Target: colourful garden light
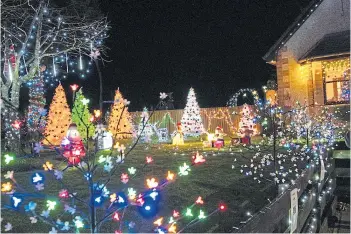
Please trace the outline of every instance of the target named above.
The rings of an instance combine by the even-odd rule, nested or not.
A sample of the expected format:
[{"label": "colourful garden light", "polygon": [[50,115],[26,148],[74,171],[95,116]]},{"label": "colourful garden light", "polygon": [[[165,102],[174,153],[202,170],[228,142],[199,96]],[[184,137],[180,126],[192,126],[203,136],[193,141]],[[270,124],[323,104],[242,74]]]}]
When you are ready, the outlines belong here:
[{"label": "colourful garden light", "polygon": [[61,198],[69,198],[69,193],[67,189],[62,189],[61,191],[60,189],[59,196]]},{"label": "colourful garden light", "polygon": [[70,86],[73,92],[74,91],[75,91],[80,87],[76,84],[72,84],[74,85],[70,85]]},{"label": "colourful garden light", "polygon": [[13,208],[17,209],[23,201],[23,199],[19,197],[13,196],[11,199],[11,204]]},{"label": "colourful garden light", "polygon": [[134,200],[136,197],[136,190],[132,188],[128,188],[128,196],[130,200]]},{"label": "colourful garden light", "polygon": [[53,170],[53,164],[48,161],[44,164],[43,163],[43,167],[45,171],[49,171]]},{"label": "colourful garden light", "polygon": [[17,121],[13,121],[15,122],[11,124],[12,127],[16,129],[20,129],[22,123],[20,121],[16,120]]},{"label": "colourful garden light", "polygon": [[116,211],[113,215],[113,217],[112,217],[114,221],[120,221],[120,218],[118,213]]},{"label": "colourful garden light", "polygon": [[199,220],[204,219],[206,218],[205,213],[201,210],[200,209],[198,219],[201,219]]},{"label": "colourful garden light", "polygon": [[122,173],[121,178],[121,182],[125,184],[128,183],[129,179],[129,178],[128,174]]},{"label": "colourful garden light", "polygon": [[134,175],[136,173],[136,169],[134,167],[130,167],[129,169],[128,167],[128,172],[132,175]]},{"label": "colourful garden light", "polygon": [[12,184],[9,182],[5,183],[4,184],[3,182],[1,191],[4,192],[8,192],[12,191]]},{"label": "colourful garden light", "polygon": [[154,222],[153,224],[157,226],[161,226],[163,221],[163,217],[161,217],[155,221]]},{"label": "colourful garden light", "polygon": [[35,173],[33,174],[31,180],[32,178],[32,183],[34,184],[43,183],[45,179],[44,175],[40,173]]},{"label": "colourful garden light", "polygon": [[150,178],[152,179],[147,179],[146,182],[148,188],[156,188],[158,185],[158,183],[155,178]]},{"label": "colourful garden light", "polygon": [[188,175],[190,170],[190,167],[184,162],[183,166],[179,166],[179,173],[177,173],[181,176],[184,175]]},{"label": "colourful garden light", "polygon": [[177,227],[175,223],[172,223],[170,227],[168,228],[168,232],[171,233],[177,233],[176,230]]},{"label": "colourful garden light", "polygon": [[193,163],[195,164],[199,164],[204,162],[207,160],[202,156],[204,155],[200,155],[198,151],[197,151],[195,155],[193,157],[192,155]]},{"label": "colourful garden light", "polygon": [[6,160],[4,160],[6,164],[8,164],[15,159],[13,158],[15,157],[8,155],[10,154],[6,154],[4,155],[5,159]]},{"label": "colourful garden light", "polygon": [[153,158],[151,156],[147,156],[146,159],[146,163],[149,164],[153,162]]},{"label": "colourful garden light", "polygon": [[223,212],[224,210],[225,212],[227,208],[225,204],[220,204],[219,206],[219,210]]},{"label": "colourful garden light", "polygon": [[47,200],[47,204],[46,205],[49,211],[50,210],[54,210],[57,203],[56,201]]},{"label": "colourful garden light", "polygon": [[200,205],[204,204],[204,202],[201,196],[199,196],[196,201],[195,203],[198,204],[202,204]]},{"label": "colourful garden light", "polygon": [[187,208],[185,216],[190,217],[192,217],[193,216],[192,211],[190,208]]},{"label": "colourful garden light", "polygon": [[173,214],[171,215],[175,218],[177,218],[181,215],[180,214],[178,211],[174,210],[173,209]]},{"label": "colourful garden light", "polygon": [[168,181],[170,181],[174,180],[174,175],[175,177],[174,173],[173,173],[170,171],[168,171],[167,178]]}]

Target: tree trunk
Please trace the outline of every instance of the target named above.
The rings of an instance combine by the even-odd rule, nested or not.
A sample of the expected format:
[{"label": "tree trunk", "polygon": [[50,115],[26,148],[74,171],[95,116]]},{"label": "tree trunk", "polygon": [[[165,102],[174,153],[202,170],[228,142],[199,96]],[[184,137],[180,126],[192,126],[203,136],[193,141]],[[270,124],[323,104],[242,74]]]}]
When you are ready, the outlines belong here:
[{"label": "tree trunk", "polygon": [[1,96],[2,98],[7,100],[8,102],[9,100],[9,89],[7,85],[5,85],[1,80]]},{"label": "tree trunk", "polygon": [[[98,72],[99,78],[100,87],[99,100],[99,108],[102,116],[103,106],[103,95],[102,97],[103,92],[102,75],[99,65],[98,60],[96,59],[94,59],[95,64]],[[100,117],[100,123],[102,123],[102,117]]]}]

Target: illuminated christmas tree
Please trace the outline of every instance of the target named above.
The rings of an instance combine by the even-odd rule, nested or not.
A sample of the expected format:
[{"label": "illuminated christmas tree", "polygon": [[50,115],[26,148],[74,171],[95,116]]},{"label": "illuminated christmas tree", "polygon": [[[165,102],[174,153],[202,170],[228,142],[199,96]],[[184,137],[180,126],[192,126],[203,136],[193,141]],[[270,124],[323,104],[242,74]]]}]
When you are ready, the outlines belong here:
[{"label": "illuminated christmas tree", "polygon": [[[27,119],[27,125],[28,129],[32,134],[35,130],[36,131],[42,132],[44,130],[45,126],[45,121],[43,116],[42,118],[42,114],[41,112],[43,109],[45,105],[44,90],[44,85],[41,77],[35,77],[31,82],[29,89],[29,103]],[[38,125],[39,121],[40,119],[40,125],[39,123]]]},{"label": "illuminated christmas tree", "polygon": [[48,144],[59,145],[64,137],[66,136],[66,133],[71,122],[71,115],[69,107],[67,103],[66,96],[63,88],[61,84],[56,88],[54,97],[50,106],[49,113],[47,119],[47,125],[44,133],[45,139],[43,140],[43,144]]},{"label": "illuminated christmas tree", "polygon": [[132,133],[133,129],[131,121],[131,117],[127,107],[128,103],[127,99],[123,99],[123,97],[119,89],[116,92],[113,106],[111,108],[111,112],[109,118],[108,127],[108,131],[112,133],[113,137],[116,137],[117,139],[130,138],[132,137]]},{"label": "illuminated christmas tree", "polygon": [[202,120],[200,114],[200,108],[197,102],[194,90],[193,88],[190,88],[187,99],[187,103],[181,120],[181,123],[183,127],[183,131],[186,136],[199,136],[203,131],[203,125]]},{"label": "illuminated christmas tree", "polygon": [[82,92],[81,88],[76,94],[76,96],[72,112],[72,122],[76,124],[81,137],[86,140],[88,135],[90,137],[89,138],[93,136],[95,132],[95,128],[93,124],[92,125],[90,119],[92,115],[90,113],[88,109],[88,106],[89,100],[85,98]]},{"label": "illuminated christmas tree", "polygon": [[251,135],[257,135],[258,132],[256,123],[254,122],[251,108],[246,104],[244,104],[242,109],[240,113],[242,114],[239,124],[239,132],[243,137],[245,134],[245,132],[249,131]]}]

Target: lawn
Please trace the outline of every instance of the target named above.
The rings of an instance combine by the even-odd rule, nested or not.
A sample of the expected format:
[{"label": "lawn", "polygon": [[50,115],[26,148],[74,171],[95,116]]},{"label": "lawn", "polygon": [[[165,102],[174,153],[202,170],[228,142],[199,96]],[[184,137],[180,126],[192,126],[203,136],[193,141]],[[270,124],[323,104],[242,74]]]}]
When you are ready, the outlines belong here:
[{"label": "lawn", "polygon": [[[133,206],[127,208],[124,217],[124,221],[132,221],[136,223],[135,232],[153,232],[154,226],[152,222],[161,216],[168,220],[174,209],[182,213],[195,202],[198,196],[202,197],[205,203],[201,208],[207,215],[217,208],[221,202],[226,204],[228,208],[226,212],[218,212],[194,225],[190,225],[181,232],[230,232],[234,226],[239,226],[240,222],[247,219],[246,212],[254,213],[268,203],[267,198],[272,199],[274,192],[272,184],[268,182],[259,184],[250,177],[243,176],[237,168],[231,169],[235,157],[239,165],[241,160],[247,160],[240,157],[235,153],[240,147],[230,149],[226,147],[220,151],[210,148],[203,149],[201,143],[189,143],[177,149],[167,144],[152,146],[141,144],[126,158],[125,163],[120,166],[120,172],[115,175],[114,179],[107,187],[110,191],[117,192],[131,187],[140,192],[144,191],[146,178],[154,177],[159,181],[166,177],[168,170],[178,173],[178,167],[184,163],[191,164],[191,157],[198,149],[206,158],[206,163],[192,167],[188,176],[178,176],[176,180],[162,190],[161,208],[157,217],[149,220],[142,219]],[[61,170],[65,165],[49,152],[35,158],[17,160],[15,166],[2,167],[2,173],[11,170],[15,170],[15,179],[20,184],[34,192],[34,186],[29,183],[29,178],[35,171],[42,170],[42,164],[48,160]],[[40,221],[32,225],[28,216],[8,210],[2,210],[3,223],[2,227],[9,221],[13,226],[12,232],[47,232],[52,229]],[[88,196],[87,182],[77,169],[68,169],[64,174],[63,182],[76,192],[78,196],[84,199]],[[47,178],[45,185],[45,193],[57,196],[58,191],[63,187],[54,179]],[[132,166],[137,169],[136,176],[125,185],[120,182],[120,174],[128,172],[127,168]],[[119,223],[111,221],[105,224],[101,231],[110,233],[119,228]],[[187,217],[177,222],[177,232],[186,226],[192,219]],[[155,162],[144,167],[145,155],[152,155]],[[200,208],[198,204],[193,209],[194,216],[197,216]],[[37,211],[39,215],[45,208],[38,203]],[[77,208],[87,209],[77,203]],[[59,207],[56,212],[62,212],[63,207]],[[70,220],[62,216],[61,221]],[[95,175],[100,178],[101,170]]]}]

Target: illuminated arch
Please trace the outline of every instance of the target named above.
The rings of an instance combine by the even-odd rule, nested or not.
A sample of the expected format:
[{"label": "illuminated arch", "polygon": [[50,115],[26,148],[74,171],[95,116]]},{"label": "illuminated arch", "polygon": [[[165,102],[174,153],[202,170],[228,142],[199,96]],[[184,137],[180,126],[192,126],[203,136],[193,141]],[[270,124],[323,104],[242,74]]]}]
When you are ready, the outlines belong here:
[{"label": "illuminated arch", "polygon": [[246,93],[250,93],[252,96],[254,100],[254,104],[258,103],[259,102],[259,98],[258,93],[255,89],[247,88],[243,89],[241,89],[236,92],[229,100],[227,103],[227,106],[231,107],[235,107],[237,106],[238,98],[241,95],[246,95]]}]

